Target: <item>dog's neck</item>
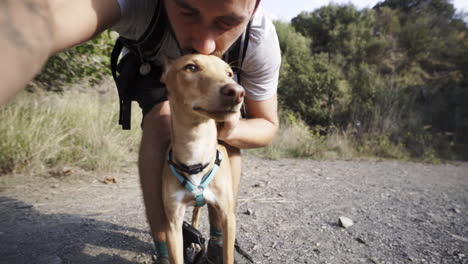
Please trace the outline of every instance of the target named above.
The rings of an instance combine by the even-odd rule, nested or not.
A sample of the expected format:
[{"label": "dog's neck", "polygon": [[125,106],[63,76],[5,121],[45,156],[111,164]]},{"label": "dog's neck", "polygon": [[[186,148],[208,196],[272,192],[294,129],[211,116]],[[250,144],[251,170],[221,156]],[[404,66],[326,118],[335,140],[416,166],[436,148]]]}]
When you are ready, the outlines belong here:
[{"label": "dog's neck", "polygon": [[187,165],[202,164],[211,163],[214,159],[216,154],[217,136],[217,130],[215,121],[212,119],[205,118],[189,113],[171,105],[172,130],[171,133],[172,157],[175,162]]}]

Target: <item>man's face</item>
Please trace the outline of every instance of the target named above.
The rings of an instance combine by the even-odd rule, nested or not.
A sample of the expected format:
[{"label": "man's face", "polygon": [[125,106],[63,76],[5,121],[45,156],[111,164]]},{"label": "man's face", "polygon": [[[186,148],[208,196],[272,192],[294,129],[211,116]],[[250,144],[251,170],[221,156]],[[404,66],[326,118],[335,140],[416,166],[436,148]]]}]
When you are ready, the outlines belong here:
[{"label": "man's face", "polygon": [[217,53],[224,54],[228,49],[242,33],[245,29],[254,11],[255,5],[255,0],[165,0],[165,5],[170,22],[181,48],[186,52],[194,51],[203,54],[210,54],[216,51]]}]

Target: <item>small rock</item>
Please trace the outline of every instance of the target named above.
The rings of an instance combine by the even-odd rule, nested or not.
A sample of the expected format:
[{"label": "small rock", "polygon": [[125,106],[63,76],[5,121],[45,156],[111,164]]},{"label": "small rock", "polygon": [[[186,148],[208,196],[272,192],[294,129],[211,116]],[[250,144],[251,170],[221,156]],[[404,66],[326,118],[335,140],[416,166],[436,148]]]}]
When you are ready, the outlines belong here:
[{"label": "small rock", "polygon": [[244,214],[249,215],[253,215],[254,211],[250,208],[246,208],[248,209],[244,212]]},{"label": "small rock", "polygon": [[261,184],[260,183],[256,183],[251,187],[257,188],[261,187]]},{"label": "small rock", "polygon": [[342,227],[347,228],[353,226],[354,224],[353,220],[349,218],[344,216],[340,216],[339,219],[339,223]]},{"label": "small rock", "polygon": [[366,243],[366,241],[360,237],[357,237],[356,240],[358,242],[365,245]]},{"label": "small rock", "polygon": [[455,207],[450,209],[452,210],[452,211],[458,214],[462,213],[461,212],[461,210]]}]

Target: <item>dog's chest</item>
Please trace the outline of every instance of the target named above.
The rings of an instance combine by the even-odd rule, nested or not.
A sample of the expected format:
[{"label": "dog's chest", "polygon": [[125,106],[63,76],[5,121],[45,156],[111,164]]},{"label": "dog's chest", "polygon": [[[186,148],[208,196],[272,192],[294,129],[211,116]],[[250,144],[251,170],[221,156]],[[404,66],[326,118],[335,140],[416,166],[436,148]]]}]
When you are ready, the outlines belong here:
[{"label": "dog's chest", "polygon": [[[193,193],[185,189],[181,189],[177,191],[172,195],[172,199],[178,203],[184,203],[193,206],[195,205],[195,198]],[[211,204],[217,204],[217,199],[215,194],[210,187],[207,187],[204,191],[203,193],[206,203]]]}]

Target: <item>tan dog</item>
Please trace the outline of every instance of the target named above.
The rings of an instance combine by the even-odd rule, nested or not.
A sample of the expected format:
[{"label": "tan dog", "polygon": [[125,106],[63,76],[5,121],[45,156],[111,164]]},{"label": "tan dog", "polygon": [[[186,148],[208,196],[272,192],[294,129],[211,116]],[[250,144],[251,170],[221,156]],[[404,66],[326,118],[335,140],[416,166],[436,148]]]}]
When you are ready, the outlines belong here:
[{"label": "tan dog", "polygon": [[[183,245],[182,226],[186,207],[196,205],[196,200],[200,200],[200,192],[209,209],[210,221],[222,225],[223,243],[223,264],[234,264],[234,248],[236,224],[235,217],[235,199],[237,192],[234,187],[230,164],[226,150],[223,145],[218,144],[216,122],[222,122],[239,112],[245,94],[244,89],[233,80],[233,73],[229,65],[216,56],[196,55],[187,55],[172,61],[166,61],[165,70],[160,80],[166,84],[169,95],[172,122],[171,145],[169,150],[172,161],[175,167],[171,168],[170,162],[166,162],[163,172],[162,187],[163,204],[167,220],[167,239],[170,261],[174,264],[183,264]],[[212,180],[204,190],[195,187],[195,192],[184,187],[187,183],[177,178],[174,174],[182,174],[194,187],[202,184],[213,168],[217,170]],[[202,169],[200,173],[190,174],[176,169],[184,166]],[[196,207],[193,214],[193,226],[198,227],[199,207]],[[222,160],[217,169],[215,163],[217,155],[217,149],[222,156]]]}]

